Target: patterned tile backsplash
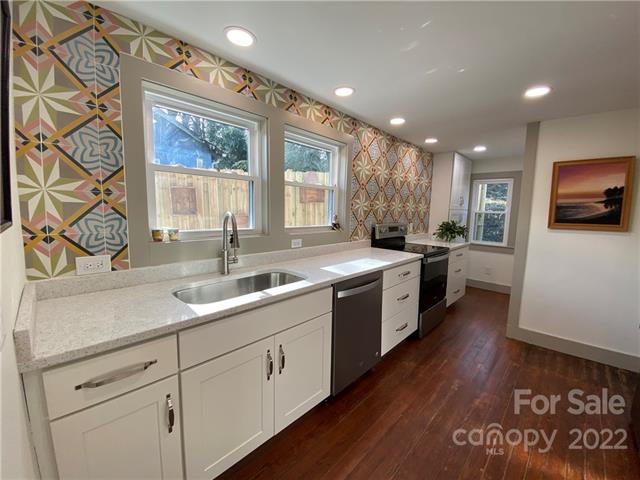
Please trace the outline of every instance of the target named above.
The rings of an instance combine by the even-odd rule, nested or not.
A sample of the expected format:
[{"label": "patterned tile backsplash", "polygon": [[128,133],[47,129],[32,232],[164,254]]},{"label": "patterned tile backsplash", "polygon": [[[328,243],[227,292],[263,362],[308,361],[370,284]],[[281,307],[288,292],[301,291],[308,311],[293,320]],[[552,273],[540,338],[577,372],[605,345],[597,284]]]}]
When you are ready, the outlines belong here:
[{"label": "patterned tile backsplash", "polygon": [[124,52],[247,96],[354,135],[350,240],[367,239],[373,223],[385,221],[413,222],[414,232],[427,232],[431,193],[432,156],[425,151],[273,81],[140,23],[86,2],[60,3],[44,1],[15,1],[13,5],[13,40],[16,153],[23,238],[28,279],[40,279],[73,274],[76,256],[110,254],[114,269],[128,269],[126,203],[119,81],[119,54]]}]

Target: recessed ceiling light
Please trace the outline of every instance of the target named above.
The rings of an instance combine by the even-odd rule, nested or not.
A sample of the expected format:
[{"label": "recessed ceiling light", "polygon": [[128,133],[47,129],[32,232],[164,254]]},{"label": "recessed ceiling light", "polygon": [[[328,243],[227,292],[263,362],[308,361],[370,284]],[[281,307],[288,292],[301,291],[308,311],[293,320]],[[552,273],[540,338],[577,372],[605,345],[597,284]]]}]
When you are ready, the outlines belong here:
[{"label": "recessed ceiling light", "polygon": [[551,89],[549,86],[545,85],[538,85],[527,89],[524,95],[528,98],[536,98],[544,96],[550,93]]},{"label": "recessed ceiling light", "polygon": [[430,144],[434,144],[438,142],[438,139],[433,137],[432,137],[425,139],[425,143]]},{"label": "recessed ceiling light", "polygon": [[345,97],[350,96],[355,92],[354,88],[346,86],[341,86],[343,87],[337,87],[334,91],[335,95],[336,95],[340,97]]},{"label": "recessed ceiling light", "polygon": [[400,117],[395,117],[390,120],[390,124],[393,125],[401,125],[405,123],[405,119]]},{"label": "recessed ceiling light", "polygon": [[255,42],[256,38],[254,34],[244,28],[235,26],[227,26],[224,31],[227,38],[230,42],[238,46],[245,47],[251,46]]},{"label": "recessed ceiling light", "polygon": [[478,145],[473,148],[473,150],[476,152],[485,152],[487,149],[487,147],[483,145]]}]

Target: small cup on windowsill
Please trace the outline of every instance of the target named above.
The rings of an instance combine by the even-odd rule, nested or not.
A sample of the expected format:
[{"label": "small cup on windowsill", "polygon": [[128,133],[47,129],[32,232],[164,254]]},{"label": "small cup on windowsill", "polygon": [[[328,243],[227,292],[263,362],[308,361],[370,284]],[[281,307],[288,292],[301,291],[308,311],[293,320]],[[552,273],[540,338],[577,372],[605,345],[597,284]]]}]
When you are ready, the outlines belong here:
[{"label": "small cup on windowsill", "polygon": [[179,229],[175,228],[171,228],[167,229],[168,238],[170,242],[178,241],[179,239]]},{"label": "small cup on windowsill", "polygon": [[155,242],[164,242],[165,240],[166,233],[166,229],[152,229],[151,232],[152,240]]}]

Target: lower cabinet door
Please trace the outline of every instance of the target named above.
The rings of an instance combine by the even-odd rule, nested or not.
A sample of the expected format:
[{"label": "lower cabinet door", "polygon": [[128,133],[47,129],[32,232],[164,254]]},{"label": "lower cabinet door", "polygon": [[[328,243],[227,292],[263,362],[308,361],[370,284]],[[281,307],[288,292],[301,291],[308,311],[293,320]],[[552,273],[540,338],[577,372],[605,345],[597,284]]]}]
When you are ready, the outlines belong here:
[{"label": "lower cabinet door", "polygon": [[179,395],[177,375],[167,379],[52,422],[51,429],[59,475],[61,479],[173,479],[183,478]]},{"label": "lower cabinet door", "polygon": [[303,415],[329,395],[331,387],[331,340],[332,318],[331,314],[326,314],[285,331],[275,336],[275,345],[277,356],[275,398],[275,428],[276,434]]},{"label": "lower cabinet door", "polygon": [[272,436],[274,432],[274,384],[277,373],[274,349],[274,337],[270,337],[190,369],[181,374],[186,472],[188,479],[212,479],[224,471]]}]

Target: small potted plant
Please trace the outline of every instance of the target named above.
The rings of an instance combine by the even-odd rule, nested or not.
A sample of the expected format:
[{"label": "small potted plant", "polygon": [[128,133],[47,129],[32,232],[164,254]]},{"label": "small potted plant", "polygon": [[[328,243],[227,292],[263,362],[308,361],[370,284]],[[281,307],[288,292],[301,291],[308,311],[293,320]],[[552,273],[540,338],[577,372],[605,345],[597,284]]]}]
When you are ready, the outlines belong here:
[{"label": "small potted plant", "polygon": [[469,230],[467,226],[460,224],[453,220],[440,223],[435,233],[435,237],[440,240],[448,242],[452,242],[460,237],[466,239]]}]

